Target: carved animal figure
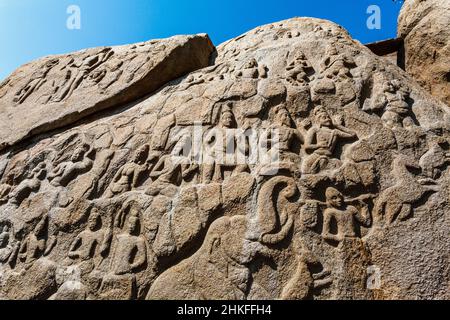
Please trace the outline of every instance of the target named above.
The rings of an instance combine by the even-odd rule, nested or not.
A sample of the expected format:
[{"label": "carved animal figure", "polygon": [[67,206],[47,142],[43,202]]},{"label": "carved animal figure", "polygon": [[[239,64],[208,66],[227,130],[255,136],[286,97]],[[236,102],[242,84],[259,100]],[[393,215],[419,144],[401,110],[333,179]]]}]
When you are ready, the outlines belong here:
[{"label": "carved animal figure", "polygon": [[426,194],[430,192],[439,192],[439,187],[435,185],[431,185],[421,184],[418,178],[408,170],[408,168],[417,169],[421,168],[412,160],[400,155],[394,159],[393,164],[392,174],[395,178],[395,185],[384,190],[380,195],[375,205],[374,212],[374,219],[382,220],[384,219],[389,225],[396,220],[406,220],[411,214],[413,209],[413,205],[423,199]]}]

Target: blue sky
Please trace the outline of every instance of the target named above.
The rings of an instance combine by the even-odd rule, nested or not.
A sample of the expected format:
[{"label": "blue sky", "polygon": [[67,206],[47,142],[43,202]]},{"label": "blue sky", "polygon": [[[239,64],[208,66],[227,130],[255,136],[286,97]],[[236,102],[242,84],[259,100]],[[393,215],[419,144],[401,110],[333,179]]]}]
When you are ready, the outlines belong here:
[{"label": "blue sky", "polygon": [[[354,37],[364,43],[395,37],[396,31],[396,23],[400,5],[390,0],[282,0],[273,1],[257,0],[123,0],[0,0],[0,40],[2,44],[0,51],[0,79],[4,78],[16,68],[24,63],[46,55],[70,52],[89,47],[124,44],[181,34],[208,33],[215,44],[219,44],[224,41],[237,36],[259,25],[274,22],[296,16],[308,16],[329,19],[344,26]],[[81,30],[69,30],[65,24],[69,16],[66,11],[69,5],[78,5],[81,10]],[[381,9],[381,29],[369,30],[365,24],[369,16],[366,12],[369,5],[378,5]]]}]

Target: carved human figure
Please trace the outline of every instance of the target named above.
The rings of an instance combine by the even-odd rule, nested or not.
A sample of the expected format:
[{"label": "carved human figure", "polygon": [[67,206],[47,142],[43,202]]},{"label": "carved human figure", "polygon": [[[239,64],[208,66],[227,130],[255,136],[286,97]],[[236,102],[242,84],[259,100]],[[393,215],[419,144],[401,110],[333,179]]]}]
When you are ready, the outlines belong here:
[{"label": "carved human figure", "polygon": [[204,158],[204,162],[202,170],[202,179],[203,183],[208,183],[212,181],[219,182],[224,179],[224,172],[221,170],[228,170],[232,175],[246,171],[247,167],[245,164],[237,164],[236,156],[239,148],[239,151],[245,153],[245,150],[241,150],[243,146],[237,141],[234,128],[236,128],[236,120],[231,108],[233,104],[229,103],[222,107],[222,108],[218,126],[206,133],[205,140],[205,150],[209,150],[209,154]]},{"label": "carved human figure", "polygon": [[52,59],[47,61],[43,67],[33,72],[33,73],[25,86],[22,87],[16,94],[13,101],[16,103],[21,104],[34,92],[35,92],[47,81],[46,78],[51,69],[59,63],[59,59]]},{"label": "carved human figure", "polygon": [[409,116],[411,109],[409,103],[410,90],[398,80],[386,80],[383,84],[379,93],[375,97],[371,103],[364,106],[363,110],[367,111],[382,112],[381,119],[386,127],[393,129],[405,127],[408,128],[412,120]]},{"label": "carved human figure", "polygon": [[313,153],[305,159],[303,167],[303,173],[308,174],[315,174],[327,168],[331,161],[337,144],[340,139],[351,139],[357,137],[356,133],[342,125],[333,123],[328,113],[324,107],[318,106],[314,111],[315,121],[315,125],[308,130],[305,143],[305,150]]},{"label": "carved human figure", "polygon": [[351,72],[350,74],[350,69],[356,66],[356,64],[352,57],[348,55],[344,54],[339,54],[335,46],[330,46],[327,50],[325,57],[321,64],[321,73],[328,78],[334,78],[341,75],[348,77],[352,77]]},{"label": "carved human figure", "polygon": [[149,153],[149,145],[144,145],[137,150],[131,162],[127,163],[121,167],[114,177],[106,193],[106,197],[112,197],[119,194],[132,190],[138,187],[141,180],[142,176],[148,169],[148,165],[147,160]]},{"label": "carved human figure", "polygon": [[115,53],[109,48],[105,48],[95,55],[85,58],[80,64],[73,63],[73,67],[77,70],[72,74],[72,71],[69,70],[67,78],[68,77],[67,81],[65,85],[61,90],[58,95],[53,98],[53,102],[60,102],[70,97],[74,91],[74,90],[78,88],[83,81],[88,78],[89,74],[106,61]]},{"label": "carved human figure", "polygon": [[67,184],[78,176],[85,173],[89,171],[93,166],[94,161],[88,156],[92,153],[92,149],[86,151],[87,147],[83,146],[77,148],[74,152],[72,156],[69,161],[63,162],[56,166],[52,172],[48,176],[49,181],[50,179],[52,185],[56,187],[63,186],[67,186]]},{"label": "carved human figure", "polygon": [[[324,239],[338,242],[342,241],[346,238],[355,238],[357,235],[355,229],[358,223],[366,227],[369,227],[372,221],[368,205],[360,198],[346,201],[341,193],[335,188],[330,187],[326,189],[326,199],[327,207],[323,213],[323,225],[322,236]],[[354,206],[347,204],[356,201],[359,203],[361,208],[359,210]],[[338,229],[336,233],[332,233],[332,227],[333,219]]]},{"label": "carved human figure", "polygon": [[181,182],[182,171],[181,173],[183,163],[178,158],[173,156],[170,154],[165,154],[159,153],[160,157],[156,163],[153,167],[150,173],[150,177],[153,181],[146,191],[147,194],[155,196],[165,188],[170,188],[178,186]]},{"label": "carved human figure", "polygon": [[[304,143],[304,137],[298,129],[294,127],[291,117],[287,109],[283,105],[275,108],[274,113],[274,122],[270,128],[274,134],[274,136],[270,137],[269,145],[273,147],[275,152],[279,152],[280,161],[285,161],[295,163],[300,163],[299,152],[295,152],[294,148],[297,143],[299,145]],[[272,159],[277,158],[272,155]]]},{"label": "carved human figure", "polygon": [[379,196],[375,204],[373,212],[374,218],[377,222],[385,221],[388,225],[397,220],[406,220],[412,213],[414,204],[420,201],[428,194],[439,191],[440,189],[436,182],[426,179],[422,180],[409,171],[409,168],[415,170],[420,170],[420,166],[414,160],[402,155],[397,155],[392,164],[392,175],[395,179],[395,184],[382,192]]},{"label": "carved human figure", "polygon": [[2,264],[6,263],[11,260],[12,256],[14,255],[15,247],[11,242],[11,236],[10,227],[6,224],[2,225],[0,225],[0,264]]},{"label": "carved human figure", "polygon": [[286,68],[286,72],[285,76],[287,81],[295,85],[301,84],[305,84],[309,83],[311,79],[309,77],[314,73],[314,69],[312,68],[303,52],[297,52],[294,57],[292,61],[288,64]]},{"label": "carved human figure", "polygon": [[56,243],[56,239],[49,240],[48,235],[48,226],[49,220],[47,215],[44,215],[38,223],[34,229],[22,242],[20,246],[19,253],[19,259],[23,262],[26,269],[30,268],[34,262],[40,258],[49,254],[53,248]]},{"label": "carved human figure", "polygon": [[125,230],[117,236],[117,240],[113,254],[112,263],[112,270],[115,275],[121,275],[134,273],[146,263],[147,259],[147,252],[145,239],[141,234],[140,218],[135,214],[131,214],[128,219],[128,223]]},{"label": "carved human figure", "polygon": [[41,182],[45,177],[47,172],[45,163],[41,162],[33,169],[26,179],[21,182],[10,194],[11,203],[18,205],[25,199],[33,192],[38,192],[41,186]]},{"label": "carved human figure", "polygon": [[247,78],[251,79],[266,78],[267,76],[267,67],[264,65],[259,66],[257,61],[255,61],[257,60],[253,58],[248,61],[245,64],[242,70],[237,72],[235,76],[242,78]]},{"label": "carved human figure", "polygon": [[102,220],[100,214],[96,208],[93,208],[89,217],[86,229],[79,234],[72,243],[68,254],[69,258],[74,260],[87,261],[92,259],[99,254],[104,256],[109,249],[112,235],[110,232],[105,232],[102,228]]}]

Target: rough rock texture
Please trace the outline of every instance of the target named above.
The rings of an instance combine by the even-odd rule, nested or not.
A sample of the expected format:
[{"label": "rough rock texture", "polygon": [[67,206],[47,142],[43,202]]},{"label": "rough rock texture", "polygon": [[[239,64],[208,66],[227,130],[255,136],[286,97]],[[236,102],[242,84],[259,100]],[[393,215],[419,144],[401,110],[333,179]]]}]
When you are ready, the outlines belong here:
[{"label": "rough rock texture", "polygon": [[[75,299],[366,299],[449,298],[450,156],[450,109],[445,104],[436,101],[401,69],[372,53],[335,24],[319,19],[297,18],[260,27],[220,46],[210,65],[168,84],[146,99],[94,115],[65,130],[35,136],[28,144],[10,147],[0,155],[0,280],[0,295],[4,298]],[[219,143],[226,134],[231,156],[243,155],[248,158],[245,162],[219,161],[180,162],[182,146],[199,143],[208,154],[219,155],[225,147]],[[279,158],[271,162],[258,158],[250,162],[254,145],[267,145],[267,155],[279,151]],[[242,139],[244,129],[252,129],[255,134]],[[194,161],[198,155],[193,147],[187,149]]]},{"label": "rough rock texture", "polygon": [[405,56],[406,70],[428,91],[434,96],[440,99],[450,105],[450,2],[447,0],[406,0],[401,11],[398,22],[398,36],[405,39]]},{"label": "rough rock texture", "polygon": [[0,150],[29,137],[71,124],[93,113],[122,104],[134,101],[158,89],[168,82],[197,69],[205,67],[209,64],[209,58],[214,48],[208,36],[204,35],[178,36],[162,40],[155,40],[133,45],[89,49],[67,55],[53,56],[47,57],[23,66],[15,71],[12,75],[0,84]]}]

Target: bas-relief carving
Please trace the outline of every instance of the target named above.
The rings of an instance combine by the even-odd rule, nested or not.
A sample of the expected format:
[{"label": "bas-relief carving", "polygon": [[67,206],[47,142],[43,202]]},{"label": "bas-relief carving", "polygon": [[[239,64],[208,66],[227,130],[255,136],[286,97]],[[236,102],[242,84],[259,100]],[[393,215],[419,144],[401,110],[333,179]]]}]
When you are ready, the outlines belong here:
[{"label": "bas-relief carving", "polygon": [[[289,299],[311,299],[322,290],[342,290],[350,281],[365,282],[366,273],[355,273],[350,280],[337,272],[337,266],[350,271],[354,265],[364,268],[371,257],[365,250],[365,239],[372,228],[388,228],[411,217],[416,207],[423,204],[433,194],[442,190],[439,180],[450,162],[448,141],[444,138],[428,140],[424,147],[421,139],[402,147],[401,130],[417,131],[409,89],[399,80],[393,79],[374,85],[369,99],[356,111],[373,115],[374,126],[392,134],[395,143],[386,152],[392,152],[392,163],[390,183],[376,181],[386,169],[378,158],[381,151],[371,148],[370,139],[380,133],[357,126],[345,116],[349,109],[337,109],[330,99],[339,99],[339,105],[348,107],[350,102],[360,97],[355,82],[361,77],[356,60],[336,46],[326,48],[324,61],[306,57],[302,51],[295,51],[284,63],[280,75],[287,87],[307,87],[307,96],[313,98],[310,111],[291,103],[310,105],[309,101],[268,103],[266,96],[256,108],[251,98],[213,102],[200,113],[211,117],[203,142],[212,155],[228,144],[226,133],[224,143],[217,143],[213,133],[242,129],[250,122],[260,128],[277,130],[280,161],[274,165],[280,171],[262,171],[256,166],[221,163],[189,164],[179,162],[172,154],[177,147],[172,135],[176,126],[189,127],[189,122],[178,123],[177,116],[159,110],[158,119],[140,140],[134,139],[132,132],[120,146],[111,142],[102,147],[89,139],[69,139],[52,145],[58,155],[70,151],[70,158],[57,156],[30,166],[19,183],[13,182],[7,168],[0,184],[0,205],[19,207],[24,200],[46,192],[49,185],[60,194],[60,205],[66,192],[74,197],[77,183],[91,174],[101,175],[89,192],[88,202],[100,206],[87,209],[86,220],[75,228],[79,231],[65,252],[68,264],[80,268],[85,297],[112,299],[133,299],[138,297],[152,299],[250,299],[254,298]],[[57,232],[49,233],[50,215],[45,214],[28,234],[16,234],[13,224],[0,224],[0,263],[5,266],[17,258],[19,266],[29,270],[35,261],[61,250]],[[262,58],[249,58],[225,68],[215,68],[186,77],[179,85],[180,90],[187,91],[231,78],[258,82],[271,80],[273,67]],[[58,92],[61,99],[67,99],[79,86],[101,82],[118,69],[111,50],[106,49],[98,55],[80,62],[76,69],[76,61],[69,62],[67,80]],[[278,264],[283,253],[288,252],[291,271],[278,286],[278,291],[271,292],[254,267],[258,262],[269,267]],[[18,94],[17,102],[23,101],[43,85],[54,63],[29,82]],[[240,185],[231,201],[225,186],[235,179],[252,178],[250,192]],[[103,170],[97,171],[103,148],[110,149]],[[414,160],[401,154],[419,147],[423,149]],[[277,35],[282,41],[297,37],[284,32]],[[67,208],[81,200],[71,198],[61,209]],[[138,202],[140,207],[125,208],[129,200]],[[276,137],[267,136],[265,143],[272,146]],[[106,203],[113,205],[107,214],[101,207]],[[366,294],[364,289],[355,289],[359,298]],[[137,120],[131,117],[127,129]],[[150,279],[143,285],[141,277]],[[272,277],[282,276],[273,271]]]}]

